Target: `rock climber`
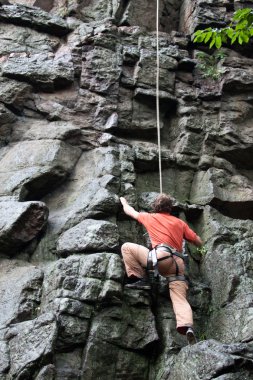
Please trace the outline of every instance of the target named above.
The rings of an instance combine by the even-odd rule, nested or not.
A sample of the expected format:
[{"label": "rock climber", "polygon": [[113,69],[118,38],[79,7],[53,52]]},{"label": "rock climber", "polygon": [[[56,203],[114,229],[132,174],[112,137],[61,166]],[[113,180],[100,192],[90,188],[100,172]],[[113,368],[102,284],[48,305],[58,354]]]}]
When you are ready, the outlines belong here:
[{"label": "rock climber", "polygon": [[[181,334],[186,335],[189,343],[194,344],[196,340],[193,328],[193,317],[191,307],[187,300],[186,296],[188,284],[184,276],[185,265],[182,254],[183,241],[184,239],[197,246],[203,245],[201,238],[183,221],[176,217],[171,215],[172,205],[172,200],[170,196],[165,194],[161,194],[157,196],[152,205],[153,213],[139,212],[129,205],[126,199],[122,196],[120,199],[124,212],[129,216],[141,223],[146,229],[149,235],[152,247],[156,251],[158,264],[158,271],[161,276],[168,277],[169,292],[176,319],[177,327],[177,331]],[[146,274],[147,260],[149,249],[141,245],[128,242],[122,245],[121,250],[126,271],[128,277],[126,287],[136,289],[151,289]]]}]

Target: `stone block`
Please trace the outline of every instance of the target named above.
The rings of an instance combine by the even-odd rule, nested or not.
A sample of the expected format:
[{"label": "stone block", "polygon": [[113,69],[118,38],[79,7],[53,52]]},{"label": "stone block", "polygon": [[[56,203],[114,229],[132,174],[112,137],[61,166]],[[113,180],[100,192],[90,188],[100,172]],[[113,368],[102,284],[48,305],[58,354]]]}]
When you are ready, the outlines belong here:
[{"label": "stone block", "polygon": [[65,20],[59,17],[50,14],[36,7],[31,7],[19,4],[12,5],[3,5],[0,9],[0,21],[7,22],[19,25],[28,26],[30,27],[46,33],[49,33],[60,36],[63,36],[70,32],[70,30]]},{"label": "stone block", "polygon": [[[193,372],[195,380],[206,379],[212,379],[215,375],[217,378],[217,373],[232,373],[231,368],[233,368],[238,358],[247,357],[248,355],[252,355],[252,348],[246,344],[239,344],[225,345],[213,340],[207,340],[209,341],[200,342],[192,347],[186,347],[180,351],[175,364],[172,368],[170,374],[171,380],[183,380],[190,377]],[[241,378],[249,379],[247,368],[247,363],[240,368]],[[247,358],[245,362],[248,362]],[[234,377],[230,378],[234,380]]]},{"label": "stone block", "polygon": [[1,195],[10,195],[14,193],[18,195],[23,199],[35,199],[50,191],[49,186],[53,186],[62,181],[65,177],[72,169],[80,154],[80,150],[62,142],[53,140],[44,140],[42,141],[26,141],[20,142],[10,148],[6,154],[2,158],[0,162],[0,177],[2,182]]},{"label": "stone block", "polygon": [[[81,78],[81,88],[89,89],[90,91],[97,92],[100,94],[109,94],[113,95],[118,93],[120,73],[121,73],[121,65],[122,57],[119,51],[115,52],[111,50],[102,47],[96,46],[83,52],[83,60]],[[106,62],[106,65],[103,63]]]},{"label": "stone block", "polygon": [[16,323],[34,318],[38,315],[40,302],[42,281],[43,281],[43,272],[34,266],[28,264],[21,261],[7,260],[1,259],[1,269],[0,290],[1,292],[0,307],[2,311],[0,317],[0,325],[2,329],[11,322]]},{"label": "stone block", "polygon": [[37,236],[46,224],[48,216],[48,210],[45,204],[41,202],[26,202],[4,201],[0,203],[0,246],[0,252],[12,255],[18,251],[23,246]]},{"label": "stone block", "polygon": [[0,28],[0,52],[2,57],[1,61],[1,65],[8,57],[10,55],[13,57],[26,56],[26,54],[36,54],[44,52],[52,53],[56,50],[59,45],[59,38],[38,32],[29,28],[22,27],[17,25],[14,27],[10,24],[1,23]]},{"label": "stone block", "polygon": [[53,59],[50,56],[42,54],[38,54],[31,57],[9,57],[2,66],[2,71],[3,75],[9,78],[16,79],[26,82],[38,87],[42,90],[47,91],[53,91],[60,88],[65,87],[74,82],[74,70],[72,61],[67,56],[60,59]]},{"label": "stone block", "polygon": [[118,239],[119,239],[117,226],[110,222],[88,219],[83,221],[74,227],[68,230],[62,234],[59,238],[57,245],[57,253],[61,255],[68,255],[72,253],[83,252],[94,252],[103,251],[107,250],[114,249],[118,246]]},{"label": "stone block", "polygon": [[34,320],[25,322],[15,325],[9,332],[8,338],[9,338],[10,359],[12,364],[10,372],[10,377],[19,380],[29,378],[35,369],[37,369],[39,364],[49,357],[53,353],[55,340],[57,332],[56,323],[52,314],[48,313],[41,316]]}]

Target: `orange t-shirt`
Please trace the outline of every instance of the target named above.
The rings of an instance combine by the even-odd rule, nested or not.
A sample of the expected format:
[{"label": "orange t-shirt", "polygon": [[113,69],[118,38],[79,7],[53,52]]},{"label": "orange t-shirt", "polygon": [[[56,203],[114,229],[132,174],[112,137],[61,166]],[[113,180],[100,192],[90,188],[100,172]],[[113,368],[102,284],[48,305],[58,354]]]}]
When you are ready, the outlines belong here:
[{"label": "orange t-shirt", "polygon": [[189,227],[185,222],[178,218],[173,216],[168,213],[152,213],[140,212],[137,220],[147,229],[151,241],[152,247],[155,247],[156,245],[164,243],[169,245],[176,249],[177,251],[182,252],[183,238],[190,242],[194,243],[197,237],[196,233],[192,230]]}]

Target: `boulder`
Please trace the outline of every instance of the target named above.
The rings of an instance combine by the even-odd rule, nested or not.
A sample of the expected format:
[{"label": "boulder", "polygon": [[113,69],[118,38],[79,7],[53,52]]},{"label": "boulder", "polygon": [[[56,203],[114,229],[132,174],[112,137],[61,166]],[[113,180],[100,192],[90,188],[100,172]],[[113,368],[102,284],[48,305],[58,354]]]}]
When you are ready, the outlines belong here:
[{"label": "boulder", "polygon": [[[215,378],[222,380],[228,379],[235,380],[241,378],[247,380],[251,378],[252,354],[252,346],[245,344],[236,344],[226,345],[213,340],[207,340],[209,341],[200,342],[192,347],[184,347],[177,356],[177,361],[173,366],[169,376],[170,380],[181,380],[190,379],[194,373],[194,379],[198,380],[205,379],[207,380]],[[243,363],[239,366],[237,363]]]},{"label": "boulder", "polygon": [[226,5],[223,1],[215,2],[203,0],[195,0],[193,1],[183,0],[180,12],[180,23],[179,30],[185,34],[191,35],[198,27],[206,28],[210,26],[223,27],[227,24],[225,23],[226,13]]},{"label": "boulder", "polygon": [[3,65],[2,70],[3,75],[10,78],[27,82],[39,87],[41,90],[50,91],[67,86],[74,81],[74,73],[73,64],[66,55],[58,59],[52,59],[50,56],[42,54],[38,54],[31,57],[9,57]]},{"label": "boulder", "polygon": [[[31,95],[31,86],[25,83],[13,80],[10,80],[6,78],[0,78],[0,97],[2,102],[8,106],[12,106],[16,109],[20,110],[23,109],[24,104],[28,99]],[[15,115],[13,115],[13,119],[15,120]]]},{"label": "boulder", "polygon": [[[1,271],[0,289],[1,293],[0,306],[2,311],[0,317],[0,326],[2,330],[11,323],[16,323],[35,318],[38,315],[41,295],[41,288],[43,280],[43,272],[34,266],[21,261],[5,260],[1,259]],[[12,287],[13,283],[15,283],[15,287]]]},{"label": "boulder", "polygon": [[252,316],[252,294],[251,290],[252,284],[252,280],[248,275],[252,267],[252,221],[234,219],[221,215],[218,211],[206,206],[204,212],[199,221],[199,233],[206,242],[207,254],[203,256],[202,265],[202,271],[205,281],[210,285],[212,298],[209,308],[209,316],[206,331],[207,336],[217,339],[223,342],[231,342],[250,341],[253,334],[252,328],[250,327]]},{"label": "boulder", "polygon": [[[89,319],[92,315],[92,309],[89,303],[93,304],[97,302],[103,302],[104,300],[100,294],[106,294],[103,290],[104,282],[109,280],[121,284],[124,273],[121,259],[118,254],[108,253],[97,253],[84,256],[72,255],[65,259],[60,259],[55,263],[51,264],[45,278],[43,286],[43,294],[42,311],[46,311],[49,306],[57,312],[69,315],[74,315],[80,318]],[[118,291],[118,296],[122,298],[121,287]]]},{"label": "boulder", "polygon": [[[120,76],[121,72],[121,68],[122,56],[118,50],[114,51],[100,46],[96,46],[90,48],[83,52],[83,57],[81,78],[81,82],[80,84],[81,88],[87,89],[94,92],[98,92],[100,94],[117,94],[118,92],[119,83],[118,83]],[[106,66],[102,63],[107,62]]]},{"label": "boulder", "polygon": [[50,36],[50,35],[41,33],[31,29],[20,26],[14,26],[10,24],[1,23],[0,28],[0,43],[1,63],[1,67],[3,62],[7,59],[9,55],[18,57],[19,56],[25,56],[28,54],[36,54],[44,52],[49,52],[53,53],[58,47],[60,42],[58,37]]},{"label": "boulder", "polygon": [[47,359],[53,354],[55,340],[57,332],[56,322],[53,315],[49,313],[42,315],[31,321],[20,323],[11,328],[8,333],[11,366],[10,377],[19,380],[30,377],[33,372]]},{"label": "boulder", "polygon": [[15,122],[15,127],[12,131],[11,138],[11,143],[24,140],[62,140],[72,145],[80,145],[80,140],[82,137],[82,132],[79,126],[72,122],[52,121],[42,120],[30,117],[29,119],[25,118],[20,118]]},{"label": "boulder", "polygon": [[[247,67],[243,67],[244,63],[242,59],[238,59],[238,63],[233,65],[236,67],[232,67],[227,66],[226,69],[226,73],[222,81],[223,90],[230,93],[230,94],[244,90],[251,90],[253,87],[253,70],[251,66]],[[231,66],[232,66],[235,61],[235,60],[236,59],[232,60]],[[225,66],[227,62],[227,64],[230,65],[230,61],[226,61]],[[247,64],[247,59],[246,62]]]},{"label": "boulder", "polygon": [[0,129],[4,125],[8,124],[12,124],[16,119],[16,115],[7,108],[4,104],[0,103]]},{"label": "boulder", "polygon": [[4,22],[11,23],[17,25],[28,26],[37,30],[59,36],[63,36],[70,32],[70,30],[65,20],[57,16],[48,13],[36,7],[31,7],[20,4],[15,4],[13,5],[3,5],[0,9],[0,20]]},{"label": "boulder", "polygon": [[86,219],[72,228],[63,233],[59,238],[57,245],[57,254],[63,255],[80,252],[91,252],[104,251],[109,249],[115,249],[118,245],[118,240],[119,238],[117,226],[114,223],[103,221],[88,219]]},{"label": "boulder", "polygon": [[223,214],[233,217],[238,217],[244,219],[252,219],[253,201],[253,192],[251,182],[246,176],[243,176],[235,172],[232,175],[226,171],[221,169],[212,168],[205,171],[199,171],[195,176],[192,184],[190,200],[193,203],[202,205],[211,204],[220,209],[222,208]]},{"label": "boulder", "polygon": [[43,140],[41,141],[26,141],[18,143],[9,149],[0,162],[0,176],[2,184],[1,195],[10,195],[14,193],[18,195],[21,199],[32,199],[40,197],[52,189],[56,184],[60,182],[69,174],[80,154],[80,150],[58,140]]},{"label": "boulder", "polygon": [[23,246],[37,236],[46,224],[48,216],[48,210],[45,204],[41,202],[26,202],[4,201],[0,203],[0,252],[12,255],[18,251]]}]

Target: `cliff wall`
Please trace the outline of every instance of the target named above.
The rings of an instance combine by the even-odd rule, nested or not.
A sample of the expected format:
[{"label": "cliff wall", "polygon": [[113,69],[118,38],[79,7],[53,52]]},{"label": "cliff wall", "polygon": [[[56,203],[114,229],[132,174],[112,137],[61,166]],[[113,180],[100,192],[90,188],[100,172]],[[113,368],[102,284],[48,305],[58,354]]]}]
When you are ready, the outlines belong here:
[{"label": "cliff wall", "polygon": [[188,347],[186,340],[175,331],[175,320],[166,284],[162,278],[155,298],[146,291],[124,289],[124,270],[120,253],[120,245],[126,241],[145,243],[144,230],[122,213],[118,196],[125,196],[138,210],[147,210],[159,190],[155,95],[156,55],[155,18],[156,0],[32,0],[26,1],[0,0],[0,270],[0,380],[129,380],[251,380],[253,375],[253,259],[253,160],[253,66],[252,45],[224,49],[223,74],[218,81],[204,78],[197,67],[196,52],[207,48],[191,44],[190,36],[198,26],[224,26],[235,10],[252,2],[221,0],[160,0],[160,98],[163,182],[164,190],[175,198],[174,213],[189,223],[205,242],[206,252],[202,255],[191,246],[186,247],[190,254],[190,284],[189,299],[194,311],[195,328],[200,342]]}]

